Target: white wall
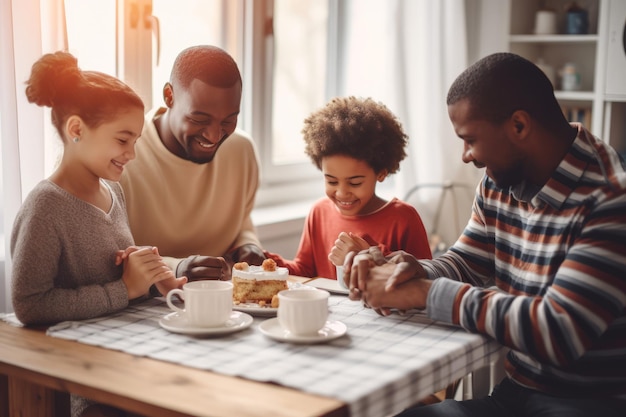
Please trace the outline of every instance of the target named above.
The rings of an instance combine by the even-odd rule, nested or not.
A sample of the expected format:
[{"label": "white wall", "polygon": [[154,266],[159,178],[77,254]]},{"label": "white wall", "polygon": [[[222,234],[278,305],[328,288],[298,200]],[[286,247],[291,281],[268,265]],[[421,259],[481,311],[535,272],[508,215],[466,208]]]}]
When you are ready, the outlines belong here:
[{"label": "white wall", "polygon": [[302,201],[304,202],[287,204],[279,207],[267,207],[255,209],[252,214],[252,219],[257,229],[258,236],[264,249],[274,253],[282,255],[286,259],[293,259],[296,253],[299,243],[305,218],[314,201]]},{"label": "white wall", "polygon": [[294,259],[299,243],[304,222],[304,218],[300,218],[276,224],[257,226],[259,238],[265,250],[281,255],[286,259]]},{"label": "white wall", "polygon": [[508,51],[508,36],[507,32],[508,24],[506,20],[510,14],[510,5],[509,1],[495,0],[466,0],[468,39],[468,65],[491,53]]}]

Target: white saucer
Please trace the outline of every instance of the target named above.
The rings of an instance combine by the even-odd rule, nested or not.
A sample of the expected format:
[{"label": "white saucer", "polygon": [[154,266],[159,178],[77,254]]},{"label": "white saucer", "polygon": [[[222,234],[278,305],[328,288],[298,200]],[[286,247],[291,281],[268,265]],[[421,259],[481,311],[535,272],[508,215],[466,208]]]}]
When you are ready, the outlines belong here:
[{"label": "white saucer", "polygon": [[195,327],[190,325],[184,313],[179,312],[175,312],[168,314],[160,319],[159,323],[162,328],[171,332],[189,335],[216,335],[232,333],[242,330],[252,325],[253,319],[250,315],[241,312],[233,311],[230,317],[223,326],[215,327]]},{"label": "white saucer", "polygon": [[277,315],[277,308],[267,307],[262,307],[256,303],[242,303],[233,305],[233,310],[247,313],[253,316],[262,317],[273,317]]},{"label": "white saucer", "polygon": [[280,326],[277,318],[273,318],[264,321],[260,324],[259,328],[262,333],[268,337],[278,341],[296,343],[321,343],[336,339],[347,333],[347,326],[343,323],[339,321],[327,321],[323,328],[315,335],[297,336],[292,334]]}]

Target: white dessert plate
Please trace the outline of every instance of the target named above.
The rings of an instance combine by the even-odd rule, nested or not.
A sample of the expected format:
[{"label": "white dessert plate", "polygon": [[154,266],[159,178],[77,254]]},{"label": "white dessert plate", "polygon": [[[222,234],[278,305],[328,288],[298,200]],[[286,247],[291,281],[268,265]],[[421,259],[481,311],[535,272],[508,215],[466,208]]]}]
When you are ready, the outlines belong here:
[{"label": "white dessert plate", "polygon": [[201,335],[205,336],[214,335],[219,335],[237,332],[249,327],[253,323],[253,318],[248,314],[236,311],[233,311],[230,317],[223,326],[215,327],[197,327],[190,324],[184,313],[178,312],[174,312],[166,315],[159,320],[160,326],[166,330],[175,333],[190,335]]},{"label": "white dessert plate", "polygon": [[272,317],[277,315],[277,308],[267,307],[263,307],[256,303],[241,303],[233,305],[233,310],[241,312],[244,312],[253,316],[262,317]]},{"label": "white dessert plate", "polygon": [[[277,308],[273,308],[269,306],[261,306],[257,303],[240,303],[233,305],[233,310],[238,311],[244,312],[253,316],[260,317],[273,317],[277,315]],[[315,289],[311,287],[297,282],[296,282],[288,282],[288,289]]]},{"label": "white dessert plate", "polygon": [[339,321],[327,321],[323,328],[319,330],[317,334],[313,335],[300,336],[294,335],[281,327],[277,318],[273,318],[264,321],[260,324],[259,328],[262,333],[268,337],[278,341],[285,342],[306,344],[321,343],[333,340],[342,336],[347,333],[347,326],[343,323]]}]

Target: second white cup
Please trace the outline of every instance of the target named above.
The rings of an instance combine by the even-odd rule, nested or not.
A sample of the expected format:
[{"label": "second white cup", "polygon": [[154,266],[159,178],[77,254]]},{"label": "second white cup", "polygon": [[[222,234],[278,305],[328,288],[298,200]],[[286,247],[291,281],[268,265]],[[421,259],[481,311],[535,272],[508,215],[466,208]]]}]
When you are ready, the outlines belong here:
[{"label": "second white cup", "polygon": [[[233,303],[232,298],[233,284],[227,281],[223,281],[202,280],[185,283],[182,290],[176,289],[169,291],[166,297],[166,301],[168,305],[172,310],[185,314],[190,325],[196,327],[218,327],[224,325],[231,315]],[[184,302],[185,307],[184,310],[172,303],[172,299],[173,295],[180,295]]]},{"label": "second white cup", "polygon": [[329,292],[324,290],[292,289],[278,292],[279,305],[277,313],[278,322],[282,328],[297,336],[314,335],[325,325],[328,317],[328,304]]},{"label": "second white cup", "polygon": [[340,287],[346,289],[348,288],[345,282],[344,281],[344,275],[343,270],[344,270],[343,266],[336,266],[337,281],[338,281]]}]

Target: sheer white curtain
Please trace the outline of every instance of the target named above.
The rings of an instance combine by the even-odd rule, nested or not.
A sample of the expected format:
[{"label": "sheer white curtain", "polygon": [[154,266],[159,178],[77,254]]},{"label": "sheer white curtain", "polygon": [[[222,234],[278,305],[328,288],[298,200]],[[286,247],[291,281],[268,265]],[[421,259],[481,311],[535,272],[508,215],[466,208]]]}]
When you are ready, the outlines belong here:
[{"label": "sheer white curtain", "polygon": [[0,8],[0,87],[1,147],[3,191],[0,195],[4,223],[0,227],[0,236],[4,236],[1,244],[0,263],[3,267],[0,273],[0,312],[11,311],[10,292],[10,272],[11,268],[9,246],[10,232],[14,218],[23,200],[28,193],[46,174],[45,150],[46,144],[44,139],[45,123],[44,109],[27,102],[24,91],[24,83],[28,77],[32,65],[43,53],[63,48],[62,29],[62,0],[55,0],[44,2],[37,0],[2,0]]},{"label": "sheer white curtain", "polygon": [[[387,105],[399,118],[409,136],[409,155],[402,164],[400,172],[394,176],[394,195],[400,198],[415,184],[453,182],[476,184],[481,174],[472,166],[467,166],[461,161],[462,141],[456,137],[447,114],[446,99],[447,90],[454,79],[468,64],[465,0],[350,0],[340,14],[340,24],[344,26],[346,36],[338,47],[338,58],[342,71],[339,84],[341,93],[346,95],[369,96]],[[443,221],[439,231],[447,242],[453,242],[458,236],[458,229],[454,223]],[[430,202],[424,202],[423,207],[436,207],[439,193],[432,193]],[[451,208],[445,206],[443,216],[452,216]]]}]

